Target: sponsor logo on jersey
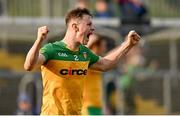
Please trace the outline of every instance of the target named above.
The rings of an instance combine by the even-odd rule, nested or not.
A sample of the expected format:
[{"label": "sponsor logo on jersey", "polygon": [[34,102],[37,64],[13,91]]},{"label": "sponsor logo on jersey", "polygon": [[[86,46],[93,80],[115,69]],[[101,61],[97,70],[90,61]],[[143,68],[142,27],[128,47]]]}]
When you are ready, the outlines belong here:
[{"label": "sponsor logo on jersey", "polygon": [[71,67],[68,69],[62,69],[58,72],[62,75],[87,75],[87,69],[72,69]]}]

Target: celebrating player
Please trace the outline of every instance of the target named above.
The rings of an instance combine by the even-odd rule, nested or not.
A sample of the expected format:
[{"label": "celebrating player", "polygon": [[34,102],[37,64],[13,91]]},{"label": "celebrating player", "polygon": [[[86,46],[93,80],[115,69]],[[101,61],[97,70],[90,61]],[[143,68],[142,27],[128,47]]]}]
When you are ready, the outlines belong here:
[{"label": "celebrating player", "polygon": [[137,44],[141,37],[134,31],[130,31],[125,41],[118,47],[113,50],[108,54],[106,56],[102,57],[97,56],[91,52],[88,48],[83,45],[87,44],[89,37],[93,34],[94,28],[92,21],[92,16],[88,9],[84,9],[77,8],[72,10],[67,14],[66,18],[66,22],[67,28],[65,36],[62,40],[52,43],[47,44],[40,49],[42,44],[45,40],[49,30],[47,26],[40,27],[38,30],[37,38],[32,47],[27,54],[26,59],[24,65],[25,70],[31,71],[36,65],[41,65],[41,69],[43,84],[43,101],[41,110],[41,114],[52,114],[56,115],[65,114],[65,115],[72,114],[81,114],[82,102],[83,87],[84,77],[86,77],[88,67],[89,67],[95,70],[106,71],[113,68],[119,61],[121,57],[125,55],[133,46]]}]

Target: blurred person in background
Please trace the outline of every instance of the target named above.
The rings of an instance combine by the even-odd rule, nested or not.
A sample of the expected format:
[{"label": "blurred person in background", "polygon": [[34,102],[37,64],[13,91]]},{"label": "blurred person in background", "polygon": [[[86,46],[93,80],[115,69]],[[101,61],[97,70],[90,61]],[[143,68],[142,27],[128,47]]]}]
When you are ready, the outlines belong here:
[{"label": "blurred person in background", "polygon": [[[85,80],[84,88],[83,101],[83,105],[82,114],[95,115],[102,115],[102,103],[103,99],[102,92],[102,79],[103,77],[102,72],[95,70],[88,69],[88,74]],[[106,52],[107,48],[106,44],[106,40],[102,37],[99,35],[95,34],[91,36],[89,41],[87,45],[88,48],[95,54],[101,56]]]},{"label": "blurred person in background", "polygon": [[150,75],[153,74],[158,70],[159,70],[160,64],[158,60],[156,59],[152,59],[149,63],[148,67],[147,68],[148,75],[149,73]]},{"label": "blurred person in background", "polygon": [[118,2],[119,4],[121,15],[122,18],[126,17],[127,13],[128,15],[127,11],[129,0],[119,0]]},{"label": "blurred person in background", "polygon": [[135,46],[140,40],[140,36],[134,31],[130,31],[126,39],[123,43],[103,57],[99,57],[92,52],[85,46],[88,42],[89,38],[93,33],[95,29],[92,20],[92,15],[88,9],[77,8],[68,12],[66,16],[66,27],[67,25],[66,33],[63,39],[59,41],[53,43],[49,43],[45,45],[41,48],[42,43],[47,39],[47,35],[49,31],[48,26],[43,26],[38,29],[37,39],[35,41],[33,45],[29,51],[26,57],[24,64],[24,69],[28,71],[33,70],[35,66],[41,66],[42,77],[43,87],[43,100],[41,114],[66,115],[77,115],[81,114],[83,96],[84,84],[84,77],[86,77],[88,68],[101,71],[107,71],[114,68],[123,56],[127,54],[129,50]]},{"label": "blurred person in background", "polygon": [[98,18],[109,18],[114,17],[114,13],[110,10],[108,3],[104,0],[96,0],[95,9],[94,16]]},{"label": "blurred person in background", "polygon": [[134,74],[138,71],[143,67],[145,61],[141,51],[140,47],[137,46],[135,47],[129,52],[125,58],[125,61],[122,67],[123,68],[122,75],[120,78],[120,83],[119,83],[124,96],[123,99],[124,97],[124,109],[125,109],[124,113],[127,114],[135,114],[136,112],[135,94],[135,79]]},{"label": "blurred person in background", "polygon": [[[117,92],[117,87],[114,81],[114,80],[111,79],[107,84],[106,87],[106,91],[105,91],[107,96],[106,97],[106,101],[107,99],[106,103],[107,101],[105,108],[105,114],[108,115],[116,115],[117,113],[117,100],[116,102],[117,98],[116,100]],[[110,78],[114,78],[112,77],[107,77]],[[112,76],[114,76],[113,74]]]},{"label": "blurred person in background", "polygon": [[88,8],[88,5],[87,0],[77,0],[76,4],[75,5],[76,8]]},{"label": "blurred person in background", "polygon": [[146,17],[147,11],[147,9],[143,2],[140,0],[129,0],[129,5],[132,12],[133,17],[140,19],[142,19],[145,15]]},{"label": "blurred person in background", "polygon": [[18,98],[18,102],[17,100],[18,104],[18,108],[16,114],[19,115],[33,115],[32,107],[31,103],[30,98],[27,94],[23,93],[21,93]]},{"label": "blurred person in background", "polygon": [[141,19],[142,19],[146,16],[147,16],[148,11],[147,10],[146,6],[144,4],[141,0],[119,0],[119,3],[121,12],[122,18],[129,19],[135,19],[133,20],[138,19],[136,20]]}]

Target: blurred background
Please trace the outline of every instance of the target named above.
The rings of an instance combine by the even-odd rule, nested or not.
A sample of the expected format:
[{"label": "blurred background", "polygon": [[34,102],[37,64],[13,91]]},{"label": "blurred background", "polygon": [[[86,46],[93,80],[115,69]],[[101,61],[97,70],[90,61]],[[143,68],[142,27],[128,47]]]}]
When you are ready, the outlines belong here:
[{"label": "blurred background", "polygon": [[48,42],[54,41],[62,39],[66,29],[64,19],[66,13],[71,9],[77,7],[85,7],[90,9],[94,16],[93,22],[96,28],[96,32],[108,40],[108,50],[110,50],[123,41],[127,33],[131,30],[136,30],[142,37],[140,44],[130,51],[127,56],[123,58],[119,64],[114,70],[104,73],[103,84],[103,110],[104,114],[180,114],[180,75],[179,71],[180,67],[180,32],[180,0],[0,0],[0,114],[39,114],[41,105],[41,97],[42,93],[41,76],[39,69],[29,72],[24,71],[23,66],[26,55],[36,38],[37,28],[40,26],[47,25],[50,30]]}]

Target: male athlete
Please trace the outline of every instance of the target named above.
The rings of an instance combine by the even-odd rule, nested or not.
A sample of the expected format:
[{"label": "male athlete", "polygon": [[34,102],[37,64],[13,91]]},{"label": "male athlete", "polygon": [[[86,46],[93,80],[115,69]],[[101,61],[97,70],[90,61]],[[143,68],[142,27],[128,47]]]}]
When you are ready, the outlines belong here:
[{"label": "male athlete", "polygon": [[[103,76],[101,71],[100,71],[89,69],[87,74],[87,78],[86,76],[84,84],[83,102],[82,114],[95,115],[102,115],[102,81],[102,76]],[[106,39],[99,35],[95,34],[93,35],[91,35],[89,40],[87,46],[94,54],[102,56],[106,51],[107,49],[107,43]]]},{"label": "male athlete", "polygon": [[134,31],[130,31],[124,43],[104,57],[99,57],[93,54],[89,49],[83,46],[87,44],[89,36],[93,35],[94,27],[92,21],[92,16],[88,10],[84,9],[77,8],[72,10],[67,14],[66,18],[66,22],[67,28],[65,36],[62,41],[58,41],[53,43],[46,44],[44,47],[40,48],[48,33],[48,27],[44,26],[39,28],[38,31],[37,38],[32,47],[27,54],[26,59],[24,65],[25,70],[31,71],[36,65],[41,65],[41,69],[43,84],[43,101],[41,110],[41,114],[58,114],[56,115],[65,114],[65,115],[72,114],[81,114],[82,102],[83,86],[84,78],[87,74],[87,69],[89,67],[95,70],[106,71],[113,68],[119,61],[121,57],[125,55],[133,46],[137,44],[141,37]]}]

